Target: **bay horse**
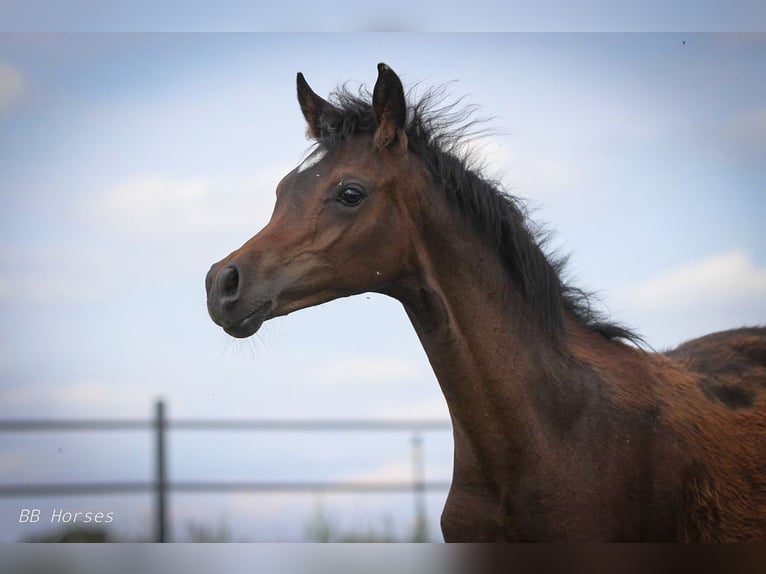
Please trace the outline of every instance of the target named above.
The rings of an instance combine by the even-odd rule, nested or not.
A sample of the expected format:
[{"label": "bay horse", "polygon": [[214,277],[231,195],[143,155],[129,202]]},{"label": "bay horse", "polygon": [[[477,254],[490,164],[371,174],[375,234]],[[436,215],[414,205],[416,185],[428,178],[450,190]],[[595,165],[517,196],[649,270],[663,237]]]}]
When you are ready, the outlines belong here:
[{"label": "bay horse", "polygon": [[744,328],[703,336],[666,353],[650,352],[635,333],[593,311],[588,296],[562,279],[562,262],[547,253],[521,202],[481,174],[465,153],[466,116],[428,96],[408,104],[400,79],[386,64],[380,64],[372,95],[340,88],[327,101],[313,92],[300,72],[297,76],[297,99],[315,145],[311,154],[279,183],[271,222],[242,246],[211,267],[205,280],[210,318],[234,338],[252,336],[266,320],[338,298],[366,292],[382,293],[400,301],[422,343],[448,405],[454,437],[453,479],[440,522],[445,541],[766,541],[766,327]]}]

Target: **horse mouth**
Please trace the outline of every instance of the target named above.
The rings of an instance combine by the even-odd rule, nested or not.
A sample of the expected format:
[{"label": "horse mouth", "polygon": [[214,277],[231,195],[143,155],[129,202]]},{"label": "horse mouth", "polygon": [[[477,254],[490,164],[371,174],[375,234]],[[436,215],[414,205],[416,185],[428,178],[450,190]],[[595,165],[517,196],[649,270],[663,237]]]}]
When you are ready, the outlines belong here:
[{"label": "horse mouth", "polygon": [[273,306],[272,301],[267,300],[258,306],[249,314],[241,320],[236,325],[221,325],[226,333],[236,338],[246,338],[257,332],[264,322],[268,319],[268,315]]}]

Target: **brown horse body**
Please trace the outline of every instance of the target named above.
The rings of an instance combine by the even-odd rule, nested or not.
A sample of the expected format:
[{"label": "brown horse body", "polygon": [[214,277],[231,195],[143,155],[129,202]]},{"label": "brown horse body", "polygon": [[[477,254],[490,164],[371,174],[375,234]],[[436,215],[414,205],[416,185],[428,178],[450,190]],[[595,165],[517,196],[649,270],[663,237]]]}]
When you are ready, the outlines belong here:
[{"label": "brown horse body", "polygon": [[343,296],[374,290],[401,301],[423,345],[447,401],[453,425],[455,450],[453,481],[442,517],[442,528],[446,541],[538,540],[607,541],[721,541],[766,539],[766,328],[741,329],[702,337],[665,354],[649,353],[620,341],[633,336],[622,327],[599,322],[588,309],[586,299],[561,281],[558,266],[542,253],[517,202],[473,171],[447,147],[444,125],[416,105],[409,120],[401,83],[391,69],[381,64],[371,105],[342,92],[334,105],[314,94],[299,74],[297,96],[318,150],[280,182],[273,218],[261,232],[209,270],[206,283],[210,316],[232,336],[249,337],[268,319]]}]

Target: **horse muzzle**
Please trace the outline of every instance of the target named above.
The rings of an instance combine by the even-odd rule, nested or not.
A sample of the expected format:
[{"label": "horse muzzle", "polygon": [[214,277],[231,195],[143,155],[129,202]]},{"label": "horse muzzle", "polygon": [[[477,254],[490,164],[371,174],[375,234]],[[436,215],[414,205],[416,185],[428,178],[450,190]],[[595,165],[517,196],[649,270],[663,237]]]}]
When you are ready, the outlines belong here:
[{"label": "horse muzzle", "polygon": [[268,318],[273,308],[273,300],[267,297],[259,296],[246,296],[242,270],[236,261],[226,263],[220,262],[213,265],[207,274],[205,282],[207,294],[207,306],[209,314],[214,323],[223,328],[225,332],[234,337],[245,338],[254,334]]}]

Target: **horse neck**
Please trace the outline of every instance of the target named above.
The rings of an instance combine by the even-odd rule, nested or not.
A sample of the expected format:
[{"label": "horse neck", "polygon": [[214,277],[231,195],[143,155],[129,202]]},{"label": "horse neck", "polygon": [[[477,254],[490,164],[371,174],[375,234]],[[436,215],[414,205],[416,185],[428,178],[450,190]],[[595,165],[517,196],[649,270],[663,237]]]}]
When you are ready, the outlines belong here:
[{"label": "horse neck", "polygon": [[403,304],[429,359],[448,405],[455,433],[456,463],[483,466],[482,473],[501,473],[508,477],[509,468],[488,468],[494,464],[524,464],[525,456],[539,451],[534,441],[547,439],[548,419],[563,415],[541,403],[540,397],[559,406],[568,404],[566,400],[558,400],[557,373],[564,372],[566,352],[552,342],[516,287],[500,257],[484,239],[461,222],[458,216],[442,209],[432,209],[426,219],[418,223],[421,232],[413,241],[417,270],[403,282],[404,287],[394,294]]}]

